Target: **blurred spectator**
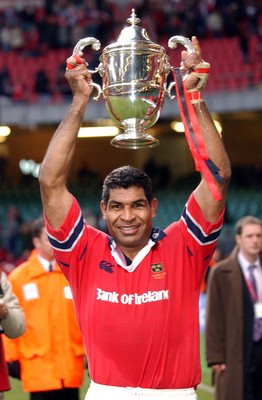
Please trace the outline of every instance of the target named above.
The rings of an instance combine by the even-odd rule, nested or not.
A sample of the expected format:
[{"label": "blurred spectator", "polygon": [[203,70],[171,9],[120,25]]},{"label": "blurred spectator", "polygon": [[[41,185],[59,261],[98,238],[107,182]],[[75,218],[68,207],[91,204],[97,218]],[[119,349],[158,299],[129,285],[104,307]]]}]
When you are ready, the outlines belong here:
[{"label": "blurred spectator", "polygon": [[0,183],[3,183],[7,181],[7,172],[9,157],[10,155],[9,146],[7,142],[2,142],[4,143],[0,143]]},{"label": "blurred spectator", "polygon": [[62,95],[71,97],[71,90],[65,78],[65,67],[64,62],[58,66],[56,79],[55,92]]},{"label": "blurred spectator", "polygon": [[97,228],[102,231],[106,233],[110,233],[108,231],[107,223],[104,219],[102,214],[100,212],[99,215],[97,217]]},{"label": "blurred spectator", "polygon": [[216,6],[211,12],[207,14],[206,18],[207,36],[213,38],[219,38],[223,37],[224,33],[223,18],[220,9]]},{"label": "blurred spectator", "polygon": [[219,246],[217,246],[214,252],[211,260],[205,275],[205,277],[202,283],[201,289],[201,293],[206,293],[206,290],[208,278],[210,271],[210,269],[216,265],[223,257],[222,252]]},{"label": "blurred spectator", "polygon": [[35,93],[39,95],[40,99],[40,100],[44,101],[49,99],[50,98],[51,90],[50,81],[44,69],[42,68],[38,70],[35,77],[35,83],[34,87]]},{"label": "blurred spectator", "polygon": [[233,249],[235,245],[235,240],[234,235],[230,226],[225,226],[222,234],[219,240],[219,246],[221,253],[221,259],[225,258],[226,257],[230,254]]},{"label": "blurred spectator", "polygon": [[38,29],[35,25],[31,25],[24,33],[24,38],[25,44],[23,50],[23,55],[25,56],[29,56],[38,57],[40,54],[39,35]]},{"label": "blurred spectator", "polygon": [[254,216],[246,216],[237,221],[235,238],[236,246],[228,257],[216,264],[210,271],[207,287],[206,320],[205,338],[206,342],[206,355],[207,363],[213,370],[215,386],[215,398],[219,400],[258,400],[262,398],[262,383],[261,379],[262,369],[262,314],[261,310],[262,294],[262,221]]},{"label": "blurred spectator", "polygon": [[1,263],[6,260],[7,256],[7,251],[3,245],[2,244],[1,242],[0,244],[0,265],[1,267]]},{"label": "blurred spectator", "polygon": [[247,22],[246,20],[241,20],[239,23],[239,33],[238,35],[239,39],[239,43],[243,58],[244,63],[248,64],[251,61],[250,56],[250,50],[249,41],[250,33]]},{"label": "blurred spectator", "polygon": [[262,162],[259,160],[257,160],[252,168],[252,175],[250,179],[251,179],[252,185],[254,185],[254,187],[261,187],[262,183]]},{"label": "blurred spectator", "polygon": [[21,234],[20,229],[22,222],[23,224],[23,219],[21,214],[17,206],[13,204],[11,204],[8,209],[7,211],[5,224],[5,228],[3,232],[6,249],[15,257],[16,257],[20,254],[21,246],[20,236]]},{"label": "blurred spectator", "polygon": [[167,165],[157,165],[153,157],[150,157],[146,162],[143,169],[151,178],[154,186],[158,189],[163,188],[170,184],[170,179],[171,175],[169,166]]},{"label": "blurred spectator", "polygon": [[238,23],[239,19],[241,16],[241,2],[237,0],[217,0],[216,4],[219,9],[221,10],[223,21],[225,36],[230,37],[236,36],[238,32]]},{"label": "blurred spectator", "polygon": [[259,15],[261,15],[261,3],[259,6],[259,2],[256,0],[246,0],[244,3],[244,13],[246,17],[247,25],[248,25],[247,29],[250,33],[254,34],[258,34],[258,26],[259,22],[258,21]]},{"label": "blurred spectator", "polygon": [[0,71],[0,97],[3,96],[11,98],[13,94],[13,88],[12,84],[9,70],[7,66],[5,65],[3,65],[1,70]]},{"label": "blurred spectator", "polygon": [[12,26],[10,26],[9,31],[10,36],[9,37],[9,41],[11,49],[15,51],[16,50],[22,50],[24,45],[23,31],[22,30],[20,26],[14,25]]},{"label": "blurred spectator", "polygon": [[18,302],[17,297],[13,294],[12,289],[10,283],[7,278],[6,274],[0,269],[0,398],[3,398],[3,392],[10,390],[10,385],[8,376],[8,372],[7,368],[2,340],[2,336],[5,335],[5,336],[13,339],[19,337],[24,333],[25,329],[25,321],[23,312]]},{"label": "blurred spectator", "polygon": [[94,227],[97,228],[97,216],[93,214],[90,210],[86,209],[83,209],[83,216],[86,223],[86,224]]},{"label": "blurred spectator", "polygon": [[79,388],[83,383],[84,361],[84,349],[80,331],[76,320],[72,296],[68,283],[53,258],[53,252],[45,231],[43,218],[34,221],[32,225],[32,237],[34,248],[27,260],[12,271],[9,276],[13,289],[24,311],[27,327],[26,332],[19,338],[12,341],[5,338],[4,343],[6,358],[9,364],[9,371],[10,375],[17,378],[21,378],[24,392],[30,392],[30,400],[79,400]]}]

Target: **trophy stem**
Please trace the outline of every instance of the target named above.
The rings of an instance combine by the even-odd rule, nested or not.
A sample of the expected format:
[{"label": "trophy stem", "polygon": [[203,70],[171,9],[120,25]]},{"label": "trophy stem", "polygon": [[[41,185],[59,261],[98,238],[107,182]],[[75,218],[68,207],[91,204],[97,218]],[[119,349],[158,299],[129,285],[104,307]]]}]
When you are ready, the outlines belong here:
[{"label": "trophy stem", "polygon": [[120,148],[130,149],[149,148],[155,147],[159,145],[159,140],[148,134],[146,134],[142,126],[140,121],[134,118],[129,119],[124,121],[126,128],[124,133],[119,134],[111,140],[110,144],[115,147]]}]

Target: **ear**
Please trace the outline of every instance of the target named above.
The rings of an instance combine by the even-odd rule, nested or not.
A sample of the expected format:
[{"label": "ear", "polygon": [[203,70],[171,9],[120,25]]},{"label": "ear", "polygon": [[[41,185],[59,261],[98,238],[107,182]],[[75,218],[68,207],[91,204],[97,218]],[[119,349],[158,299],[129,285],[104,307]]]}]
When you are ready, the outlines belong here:
[{"label": "ear", "polygon": [[34,248],[38,249],[39,245],[39,238],[38,237],[34,237],[33,236],[32,241]]},{"label": "ear", "polygon": [[235,241],[237,245],[239,245],[241,241],[241,235],[237,234],[235,237]]},{"label": "ear", "polygon": [[102,200],[100,203],[100,209],[104,220],[105,219],[106,221],[106,206],[104,202]]},{"label": "ear", "polygon": [[153,219],[156,216],[158,207],[158,200],[155,198],[153,198],[153,199],[150,206],[151,210],[151,215]]}]

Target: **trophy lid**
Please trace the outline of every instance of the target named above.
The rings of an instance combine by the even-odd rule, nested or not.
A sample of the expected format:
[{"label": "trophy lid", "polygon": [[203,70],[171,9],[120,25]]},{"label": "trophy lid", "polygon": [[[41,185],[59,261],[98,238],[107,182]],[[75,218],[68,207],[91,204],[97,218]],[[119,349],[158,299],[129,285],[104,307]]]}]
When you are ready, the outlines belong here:
[{"label": "trophy lid", "polygon": [[156,52],[162,53],[166,50],[161,46],[151,41],[147,32],[145,29],[137,25],[140,21],[140,19],[136,17],[135,11],[136,10],[132,9],[131,17],[126,20],[131,26],[124,28],[121,32],[116,42],[109,45],[103,50],[103,54],[107,54],[111,52],[117,52],[123,50],[128,50],[136,48]]},{"label": "trophy lid", "polygon": [[153,43],[150,39],[148,34],[146,30],[143,28],[137,25],[141,20],[137,17],[135,13],[135,9],[132,9],[131,17],[127,19],[127,22],[132,26],[126,27],[121,31],[117,41],[119,43],[125,43],[141,41],[149,43]]}]

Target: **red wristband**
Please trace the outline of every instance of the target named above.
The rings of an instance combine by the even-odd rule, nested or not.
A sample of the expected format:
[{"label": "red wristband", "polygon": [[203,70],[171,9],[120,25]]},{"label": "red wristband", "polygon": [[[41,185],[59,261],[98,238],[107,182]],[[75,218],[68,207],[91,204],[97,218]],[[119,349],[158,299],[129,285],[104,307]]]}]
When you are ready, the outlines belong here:
[{"label": "red wristband", "polygon": [[67,63],[66,66],[67,69],[70,70],[74,68],[76,68],[74,67],[81,64],[81,58],[76,54],[75,53],[72,57],[75,59],[76,63],[76,64]]},{"label": "red wristband", "polygon": [[202,94],[203,93],[198,91],[194,91],[192,92],[188,92],[189,97],[192,104],[199,103],[199,102],[203,102]]}]

